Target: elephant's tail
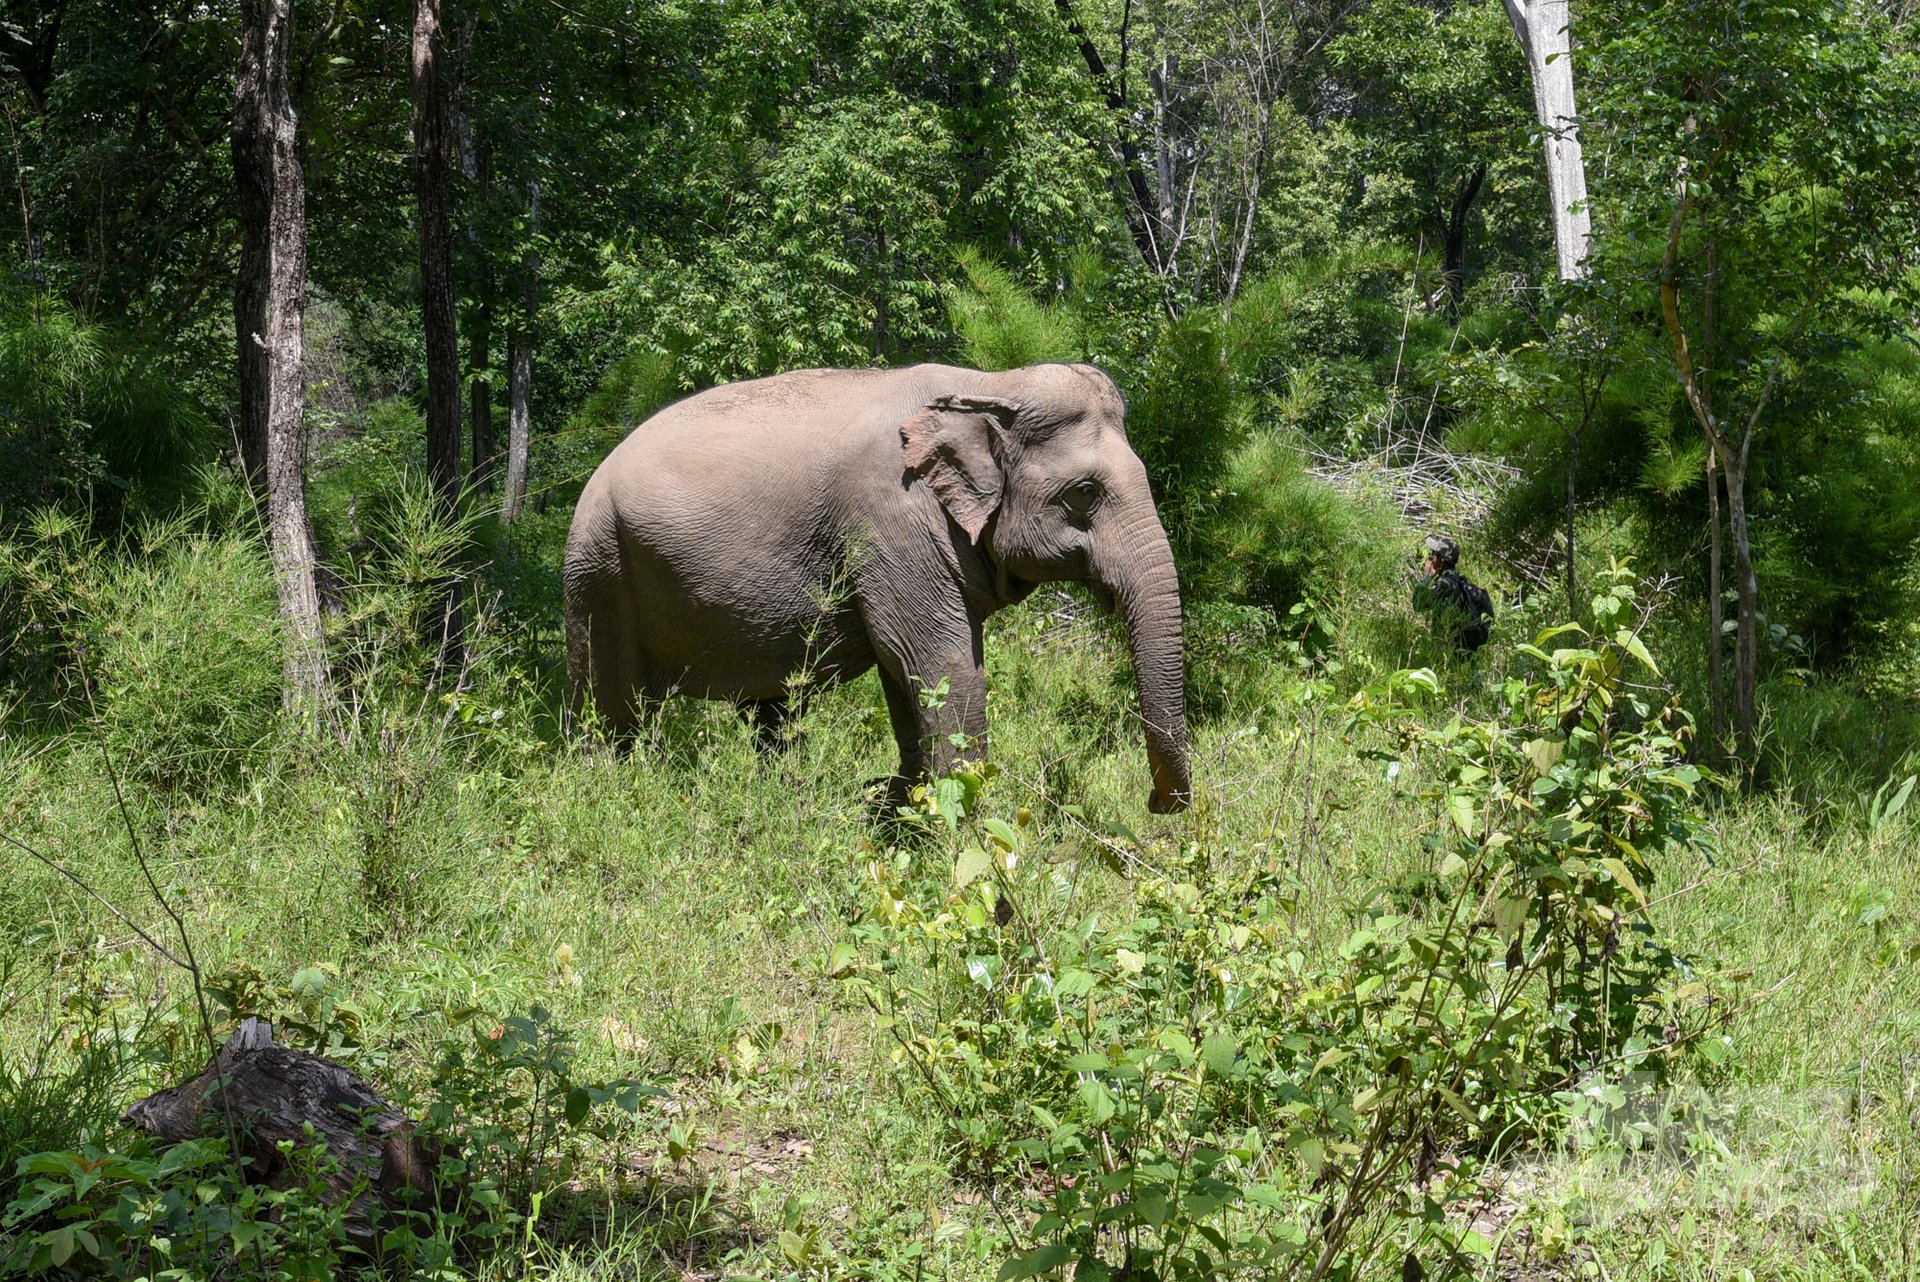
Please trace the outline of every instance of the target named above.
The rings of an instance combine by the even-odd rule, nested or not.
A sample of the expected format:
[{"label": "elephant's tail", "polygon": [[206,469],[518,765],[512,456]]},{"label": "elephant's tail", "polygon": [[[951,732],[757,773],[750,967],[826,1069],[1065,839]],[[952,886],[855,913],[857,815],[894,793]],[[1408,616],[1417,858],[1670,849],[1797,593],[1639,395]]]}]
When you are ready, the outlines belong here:
[{"label": "elephant's tail", "polygon": [[570,532],[563,562],[562,578],[567,675],[569,688],[562,728],[563,738],[570,738],[581,725],[591,678],[590,636],[591,620],[586,568],[580,546],[581,536],[580,522],[577,518]]}]

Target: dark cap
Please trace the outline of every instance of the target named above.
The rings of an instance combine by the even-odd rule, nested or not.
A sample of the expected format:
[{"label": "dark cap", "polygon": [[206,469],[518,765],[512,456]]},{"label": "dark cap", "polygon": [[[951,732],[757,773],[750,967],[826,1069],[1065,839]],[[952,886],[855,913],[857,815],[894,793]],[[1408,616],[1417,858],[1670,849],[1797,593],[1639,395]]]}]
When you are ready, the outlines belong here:
[{"label": "dark cap", "polygon": [[1452,539],[1440,535],[1428,535],[1424,541],[1427,551],[1443,562],[1449,565],[1456,564],[1459,558],[1459,547]]}]

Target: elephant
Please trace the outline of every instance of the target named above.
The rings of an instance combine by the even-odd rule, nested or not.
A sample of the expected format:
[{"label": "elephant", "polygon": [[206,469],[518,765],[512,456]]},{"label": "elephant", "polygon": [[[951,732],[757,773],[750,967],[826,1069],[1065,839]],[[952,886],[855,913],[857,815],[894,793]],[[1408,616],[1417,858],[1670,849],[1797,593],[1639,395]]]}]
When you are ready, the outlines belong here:
[{"label": "elephant", "polygon": [[1090,364],[1046,364],[994,373],[923,363],[889,370],[807,369],[715,387],[662,409],[630,433],[591,475],[574,512],[563,563],[568,670],[576,719],[588,696],[615,738],[629,737],[646,700],[681,693],[736,702],[769,738],[786,718],[798,674],[808,690],[877,668],[901,762],[889,788],[897,800],[918,780],[987,753],[983,621],[1048,582],[1081,582],[1127,626],[1153,785],[1147,804],[1155,814],[1183,810],[1191,800],[1180,592],[1172,553],[1143,466],[1124,433],[1125,403],[1110,376]]}]

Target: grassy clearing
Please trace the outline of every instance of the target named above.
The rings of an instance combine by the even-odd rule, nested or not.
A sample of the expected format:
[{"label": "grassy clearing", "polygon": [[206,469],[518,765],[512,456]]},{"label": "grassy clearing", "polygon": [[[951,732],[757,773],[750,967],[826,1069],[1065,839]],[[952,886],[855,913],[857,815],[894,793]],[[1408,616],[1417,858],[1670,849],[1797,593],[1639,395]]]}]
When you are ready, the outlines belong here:
[{"label": "grassy clearing", "polygon": [[[403,1101],[422,1099],[441,1038],[539,1004],[577,1035],[580,1072],[662,1082],[667,1097],[570,1151],[522,1241],[486,1268],[567,1278],[764,1276],[985,1277],[1005,1258],[1004,1231],[980,1185],[958,1177],[938,1120],[871,1016],[828,977],[831,953],[870,904],[875,861],[950,868],[956,848],[938,836],[907,840],[872,825],[859,783],[888,769],[893,751],[871,678],[816,699],[784,754],[763,758],[730,708],[687,701],[668,707],[629,760],[557,743],[554,675],[496,637],[457,696],[404,680],[362,680],[339,726],[317,738],[295,734],[258,701],[277,681],[269,595],[231,540],[178,534],[156,560],[79,576],[99,714],[52,722],[14,709],[0,735],[0,831],[61,863],[99,898],[9,846],[0,910],[0,1132],[12,1153],[112,1141],[118,1110],[204,1061],[185,982],[100,901],[170,941],[115,801],[110,759],[160,889],[185,918],[209,985],[234,1008],[311,1021],[327,1046]],[[1866,797],[1779,789],[1714,811],[1715,860],[1659,869],[1657,922],[1683,950],[1740,972],[1725,1063],[1631,1099],[1551,1152],[1520,1151],[1490,1169],[1484,1202],[1454,1208],[1497,1244],[1480,1277],[1911,1278],[1920,1237],[1920,1055],[1911,812],[1871,822]],[[1416,911],[1438,856],[1421,840],[1446,820],[1420,793],[1419,761],[1394,782],[1341,734],[1340,704],[1367,660],[1314,687],[1250,617],[1201,613],[1194,638],[1199,806],[1184,818],[1147,816],[1145,760],[1129,727],[1130,679],[1118,631],[1069,598],[1044,597],[997,620],[990,639],[997,813],[1034,815],[1021,878],[1059,911],[1039,932],[1064,932],[1084,913],[1131,914],[1133,881],[1200,841],[1222,874],[1273,866],[1298,879],[1297,938],[1320,959],[1381,901]],[[1484,708],[1512,655],[1444,674],[1456,707]],[[1119,823],[1136,835],[1118,854],[1089,828]],[[323,999],[292,980],[319,970]],[[1411,634],[1401,663],[1426,656]]]}]

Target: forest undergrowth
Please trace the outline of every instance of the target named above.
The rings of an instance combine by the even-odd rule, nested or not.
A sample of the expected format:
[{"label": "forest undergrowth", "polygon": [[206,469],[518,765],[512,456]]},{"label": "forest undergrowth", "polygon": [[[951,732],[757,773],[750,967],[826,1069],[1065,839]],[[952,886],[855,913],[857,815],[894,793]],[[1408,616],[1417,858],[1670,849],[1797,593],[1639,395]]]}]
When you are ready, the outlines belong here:
[{"label": "forest undergrowth", "polygon": [[1589,629],[1560,628],[1546,605],[1512,608],[1478,661],[1453,661],[1402,613],[1396,585],[1361,586],[1287,614],[1204,604],[1189,619],[1198,799],[1190,816],[1149,817],[1123,637],[1077,595],[1043,594],[992,625],[993,765],[949,776],[909,816],[882,823],[860,786],[888,765],[891,736],[870,678],[818,698],[772,757],[725,705],[670,703],[625,759],[560,737],[552,636],[481,591],[466,664],[439,670],[419,638],[447,563],[473,545],[403,498],[362,518],[379,545],[340,587],[336,708],[314,728],[282,712],[273,595],[263,554],[220,507],[147,530],[114,556],[53,517],[6,546],[19,617],[0,764],[8,891],[0,897],[0,1195],[6,1268],[78,1276],[319,1276],[364,1265],[310,1186],[243,1187],[224,1179],[219,1137],[161,1152],[116,1120],[131,1101],[199,1071],[209,1048],[180,945],[185,932],[216,1038],[250,1014],[360,1073],[460,1153],[460,1198],[391,1226],[380,1267],[412,1275],[596,1277],[1911,1277],[1919,1135],[1911,782],[1855,734],[1853,759],[1819,752],[1820,722],[1866,715],[1836,687],[1781,698],[1779,758],[1765,786],[1742,796],[1696,764],[1695,726],[1664,672],[1661,587],[1600,569]]}]

